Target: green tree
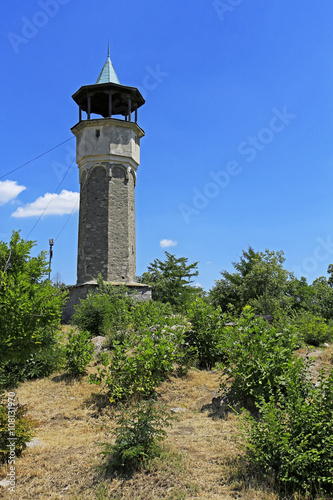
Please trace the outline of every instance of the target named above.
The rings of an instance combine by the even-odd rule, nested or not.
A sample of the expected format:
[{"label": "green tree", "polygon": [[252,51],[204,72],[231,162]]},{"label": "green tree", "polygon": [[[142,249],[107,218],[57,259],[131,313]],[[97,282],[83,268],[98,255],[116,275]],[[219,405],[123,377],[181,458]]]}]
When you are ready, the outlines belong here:
[{"label": "green tree", "polygon": [[56,329],[60,322],[62,309],[66,294],[53,286],[47,278],[49,268],[46,258],[46,252],[42,252],[36,257],[31,257],[30,252],[35,245],[34,241],[24,240],[20,238],[19,232],[13,232],[10,243],[0,242],[0,342],[1,362],[24,362],[32,354],[48,346]]},{"label": "green tree", "polygon": [[330,275],[328,280],[328,284],[332,287],[333,287],[333,264],[331,264],[328,266],[327,273]]},{"label": "green tree", "polygon": [[229,272],[225,270],[221,272],[222,279],[217,281],[210,293],[210,297],[214,305],[219,305],[225,312],[231,304],[239,313],[245,305],[251,305],[255,312],[261,314],[272,314],[277,308],[290,309],[293,305],[294,298],[291,294],[291,284],[295,278],[293,274],[284,269],[283,266],[285,259],[282,251],[272,252],[266,249],[265,252],[255,252],[251,246],[247,251],[243,251],[242,255],[239,262],[232,262],[236,272]]},{"label": "green tree", "polygon": [[327,320],[333,318],[333,288],[330,284],[330,277],[327,281],[326,277],[319,277],[312,283],[311,288],[313,296],[309,308],[313,313],[323,317]]},{"label": "green tree", "polygon": [[148,284],[152,286],[152,293],[153,299],[165,303],[169,303],[179,310],[189,303],[200,294],[200,290],[192,285],[192,278],[198,276],[198,272],[197,268],[198,262],[188,264],[188,259],[184,257],[178,258],[165,251],[166,258],[164,262],[156,258],[148,267],[148,272],[144,273],[139,279],[140,282]]}]

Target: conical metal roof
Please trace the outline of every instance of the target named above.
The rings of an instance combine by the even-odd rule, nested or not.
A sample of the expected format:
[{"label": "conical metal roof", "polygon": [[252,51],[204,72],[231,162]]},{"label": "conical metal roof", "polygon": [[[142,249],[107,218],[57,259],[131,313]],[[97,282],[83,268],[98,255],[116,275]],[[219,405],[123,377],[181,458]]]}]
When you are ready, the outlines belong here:
[{"label": "conical metal roof", "polygon": [[116,73],[110,58],[110,54],[109,47],[108,48],[108,54],[107,59],[99,76],[95,84],[112,83],[120,84],[119,80]]}]

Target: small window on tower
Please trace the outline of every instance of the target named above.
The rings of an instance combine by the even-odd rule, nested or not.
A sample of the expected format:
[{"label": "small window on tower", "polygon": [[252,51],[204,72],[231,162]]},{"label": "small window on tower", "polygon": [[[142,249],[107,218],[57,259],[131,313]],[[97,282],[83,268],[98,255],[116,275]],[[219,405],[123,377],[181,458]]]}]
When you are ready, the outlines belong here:
[{"label": "small window on tower", "polygon": [[98,129],[96,129],[96,138],[99,138],[100,136],[100,130]]}]

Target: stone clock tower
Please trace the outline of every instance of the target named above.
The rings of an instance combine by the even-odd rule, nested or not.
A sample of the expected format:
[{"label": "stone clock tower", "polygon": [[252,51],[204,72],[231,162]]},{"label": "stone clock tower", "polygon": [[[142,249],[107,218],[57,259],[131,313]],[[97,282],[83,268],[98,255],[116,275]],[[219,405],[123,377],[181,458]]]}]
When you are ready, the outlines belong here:
[{"label": "stone clock tower", "polygon": [[68,309],[87,293],[89,287],[96,286],[95,280],[100,273],[105,282],[116,284],[124,284],[135,289],[145,299],[150,298],[151,292],[148,286],[135,283],[136,275],[135,208],[135,189],[140,158],[140,140],[145,134],[138,124],[138,110],[145,102],[138,89],[120,84],[108,52],[108,57],[96,83],[82,87],[72,96],[79,108],[79,122],[71,129],[76,138],[76,161],[79,169],[80,197],[77,278],[77,285],[71,288]]}]

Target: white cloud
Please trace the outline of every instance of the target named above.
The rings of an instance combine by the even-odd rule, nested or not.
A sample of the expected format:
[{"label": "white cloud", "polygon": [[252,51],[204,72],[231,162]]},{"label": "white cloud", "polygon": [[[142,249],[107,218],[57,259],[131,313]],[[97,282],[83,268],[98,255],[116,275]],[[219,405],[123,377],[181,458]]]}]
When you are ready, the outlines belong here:
[{"label": "white cloud", "polygon": [[179,242],[168,239],[164,239],[160,241],[160,247],[164,248],[176,246],[179,244],[177,243]]},{"label": "white cloud", "polygon": [[44,216],[51,215],[63,215],[70,214],[74,211],[79,211],[79,193],[65,190],[62,190],[60,194],[47,193],[43,196],[39,197],[35,201],[17,209],[11,216],[17,218],[22,218],[39,216],[43,214]]},{"label": "white cloud", "polygon": [[202,288],[202,285],[198,282],[196,282],[193,286],[198,288]]},{"label": "white cloud", "polygon": [[22,191],[26,189],[26,188],[27,187],[18,185],[16,181],[13,181],[8,180],[4,181],[0,181],[0,205],[3,205],[12,200],[16,198]]}]

